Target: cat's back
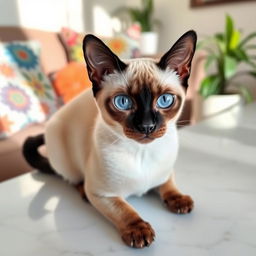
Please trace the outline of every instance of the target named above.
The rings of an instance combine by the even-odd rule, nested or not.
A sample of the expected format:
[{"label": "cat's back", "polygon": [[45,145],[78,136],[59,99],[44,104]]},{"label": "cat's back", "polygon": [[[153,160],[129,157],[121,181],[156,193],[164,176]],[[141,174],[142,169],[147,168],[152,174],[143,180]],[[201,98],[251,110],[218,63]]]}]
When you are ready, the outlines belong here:
[{"label": "cat's back", "polygon": [[96,119],[98,115],[98,110],[96,106],[92,91],[91,89],[87,89],[71,101],[59,109],[49,120],[46,125],[46,140],[50,135],[58,137],[59,140],[61,135],[66,142],[67,139],[73,142],[77,139],[77,140],[81,141],[85,136],[86,138],[90,137],[94,127]]},{"label": "cat's back", "polygon": [[[50,162],[56,171],[71,182],[76,182],[82,179],[82,168],[87,160],[89,155],[92,143],[92,135],[98,114],[98,110],[95,103],[92,90],[88,89],[82,93],[55,113],[47,123],[45,133],[45,138],[47,153]],[[69,171],[72,170],[72,173]]]},{"label": "cat's back", "polygon": [[63,123],[65,122],[65,126],[72,122],[70,121],[75,122],[81,120],[88,120],[88,121],[97,115],[98,111],[95,102],[92,91],[91,89],[87,89],[65,105],[60,108],[52,117],[48,122],[47,125],[57,121]]}]

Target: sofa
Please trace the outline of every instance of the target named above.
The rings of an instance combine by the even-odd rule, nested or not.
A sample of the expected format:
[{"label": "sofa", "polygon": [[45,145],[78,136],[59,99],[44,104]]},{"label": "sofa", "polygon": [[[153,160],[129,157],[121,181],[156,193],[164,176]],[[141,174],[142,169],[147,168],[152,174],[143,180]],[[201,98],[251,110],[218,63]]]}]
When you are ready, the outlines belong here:
[{"label": "sofa", "polygon": [[[45,73],[48,75],[64,67],[67,63],[67,59],[65,50],[61,42],[57,33],[16,27],[0,27],[0,41],[5,42],[13,41],[19,40],[17,41],[35,40],[39,41],[41,45],[41,54],[40,58],[42,67]],[[26,163],[22,156],[21,152],[21,148],[24,141],[26,137],[40,133],[44,132],[44,124],[33,124],[24,129],[7,139],[0,140],[0,181],[2,181],[30,171],[31,171],[31,167]]]},{"label": "sofa", "polygon": [[[0,27],[0,41],[5,42],[14,41],[38,40],[41,45],[41,50],[40,59],[43,70],[48,76],[63,68],[68,64],[67,53],[58,33],[17,27]],[[22,146],[24,141],[28,136],[32,136],[44,132],[44,123],[38,123],[30,125],[6,139],[0,140],[0,181],[6,180],[13,177],[23,174],[32,170],[31,166],[28,165],[23,158],[21,151]],[[190,80],[191,86],[187,96],[186,105],[181,118],[181,125],[190,124],[191,114],[191,102],[196,86],[198,83],[198,68],[201,61],[199,57],[194,60],[194,69],[192,72]]]}]

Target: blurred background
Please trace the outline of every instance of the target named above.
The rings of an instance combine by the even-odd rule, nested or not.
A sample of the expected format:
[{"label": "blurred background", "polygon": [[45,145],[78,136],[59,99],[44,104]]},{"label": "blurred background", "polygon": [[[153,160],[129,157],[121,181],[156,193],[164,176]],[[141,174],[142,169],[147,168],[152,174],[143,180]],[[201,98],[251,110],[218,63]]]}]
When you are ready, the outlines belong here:
[{"label": "blurred background", "polygon": [[216,128],[230,129],[236,126],[239,114],[242,107],[255,101],[256,97],[256,40],[256,0],[123,0],[0,0],[0,165],[5,172],[0,172],[0,181],[25,172],[32,169],[24,162],[21,153],[21,147],[26,137],[43,132],[45,121],[60,107],[68,102],[85,89],[91,86],[86,70],[81,45],[84,34],[92,33],[100,38],[121,58],[151,57],[158,59],[165,53],[182,34],[191,29],[195,30],[198,35],[198,44],[192,67],[185,107],[179,123],[179,127],[200,122],[211,117],[220,115],[219,119],[212,124]]},{"label": "blurred background", "polygon": [[[119,25],[115,18],[111,16],[113,12],[120,7],[127,6],[141,6],[141,0],[7,0],[0,0],[0,26],[10,25],[47,30],[48,31],[60,31],[62,27],[68,27],[73,29],[78,32],[92,32],[98,35],[108,36],[112,36],[115,30]],[[158,51],[163,52],[184,32],[190,29],[196,30],[200,36],[209,35],[222,30],[226,13],[230,14],[236,22],[239,28],[245,33],[254,31],[256,19],[255,15],[256,5],[256,1],[225,1],[230,3],[207,5],[205,7],[191,8],[191,0],[156,0],[154,3],[154,17],[161,21],[161,25],[158,29],[160,39]],[[206,1],[200,0],[197,2],[226,2],[224,1]]]}]

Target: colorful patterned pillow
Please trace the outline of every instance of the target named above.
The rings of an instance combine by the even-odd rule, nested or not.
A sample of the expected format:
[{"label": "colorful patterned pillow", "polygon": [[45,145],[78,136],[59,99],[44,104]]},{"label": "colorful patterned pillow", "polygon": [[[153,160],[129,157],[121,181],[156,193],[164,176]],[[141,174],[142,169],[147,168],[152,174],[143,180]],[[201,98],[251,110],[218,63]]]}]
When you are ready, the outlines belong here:
[{"label": "colorful patterned pillow", "polygon": [[136,40],[135,40],[124,34],[119,34],[114,37],[110,38],[102,37],[101,40],[103,40],[106,45],[118,56],[122,59],[128,59],[137,57],[140,55],[139,50],[139,42]]},{"label": "colorful patterned pillow", "polygon": [[[139,53],[139,43],[137,40],[133,39],[128,36],[124,34],[121,34],[111,38],[105,37],[101,38],[110,49],[118,56],[123,59],[127,59],[135,57],[138,57]],[[68,56],[69,61],[84,61],[82,47],[82,42],[84,35],[78,33],[68,28],[63,28],[60,33],[60,37],[66,48]]]},{"label": "colorful patterned pillow", "polygon": [[89,79],[87,72],[85,63],[77,62],[70,62],[63,68],[54,74],[53,83],[56,92],[59,97],[61,97],[62,101],[65,103],[69,102],[71,100],[76,96],[86,89],[91,87],[91,82]]},{"label": "colorful patterned pillow", "polygon": [[41,70],[39,58],[40,47],[39,43],[32,41],[22,42],[14,41],[10,43],[0,43],[0,138],[4,138],[9,136],[25,127],[31,123],[41,122],[47,119],[51,114],[57,110],[57,103],[56,96],[49,80],[46,75]]}]

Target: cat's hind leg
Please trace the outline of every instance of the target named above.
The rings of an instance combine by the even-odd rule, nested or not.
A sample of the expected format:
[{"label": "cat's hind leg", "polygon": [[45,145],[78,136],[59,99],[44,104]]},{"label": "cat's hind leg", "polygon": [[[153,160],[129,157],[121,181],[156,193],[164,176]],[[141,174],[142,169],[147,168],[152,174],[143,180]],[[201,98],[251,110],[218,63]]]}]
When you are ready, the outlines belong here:
[{"label": "cat's hind leg", "polygon": [[80,182],[78,184],[74,185],[75,188],[79,193],[82,199],[88,202],[89,202],[86,194],[84,183],[84,181]]},{"label": "cat's hind leg", "polygon": [[45,140],[47,156],[51,166],[52,166],[56,173],[61,176],[65,180],[72,184],[77,184],[84,179],[84,175],[80,170],[76,157],[78,153],[77,147],[74,146],[73,139],[72,135],[69,135],[67,131],[63,127],[62,122],[57,120],[50,120],[46,127],[45,136]]},{"label": "cat's hind leg", "polygon": [[171,212],[179,214],[183,214],[190,213],[194,207],[194,203],[192,199],[189,195],[185,195],[180,192],[177,187],[175,183],[175,179],[174,172],[171,177],[168,180],[168,181],[161,185],[158,189],[161,199],[162,199],[166,206]]}]

